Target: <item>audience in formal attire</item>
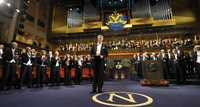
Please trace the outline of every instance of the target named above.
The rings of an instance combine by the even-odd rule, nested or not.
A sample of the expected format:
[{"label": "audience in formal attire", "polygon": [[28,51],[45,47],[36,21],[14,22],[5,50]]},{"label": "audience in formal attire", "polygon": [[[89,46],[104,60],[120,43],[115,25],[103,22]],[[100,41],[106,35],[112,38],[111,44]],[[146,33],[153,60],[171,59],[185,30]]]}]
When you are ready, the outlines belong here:
[{"label": "audience in formal attire", "polygon": [[[93,80],[91,57],[90,55],[77,55],[76,52],[87,51],[91,50],[94,43],[90,42],[86,43],[69,43],[61,46],[59,50],[54,52],[50,50],[39,50],[32,47],[28,47],[19,49],[17,42],[13,42],[9,44],[0,44],[0,65],[1,75],[0,83],[1,81],[0,90],[7,90],[13,88],[20,88],[24,86],[30,88],[34,86],[39,87],[50,84],[54,86],[64,83],[64,85],[81,84],[84,75],[83,71],[85,67],[89,71],[88,76],[91,81]],[[152,40],[129,40],[125,38],[120,40],[104,41],[108,49],[116,51],[124,49],[132,50],[137,53],[135,53],[132,61],[134,65],[137,75],[141,79],[145,78],[142,71],[142,62],[150,60],[160,60],[164,73],[164,79],[170,79],[175,78],[178,84],[186,83],[184,82],[188,79],[195,78],[200,78],[199,55],[199,48],[194,46],[194,50],[190,51],[183,50],[186,48],[191,48],[195,45],[195,41],[189,38],[183,39],[183,40],[175,38],[174,39]],[[157,51],[153,52],[149,51],[147,52],[148,49],[152,50],[157,49],[161,51]]]},{"label": "audience in formal attire", "polygon": [[[195,44],[195,40],[193,40],[190,38],[181,39],[173,38],[162,39],[146,40],[140,40],[130,39],[130,40],[126,38],[123,38],[119,40],[113,40],[105,41],[105,43],[108,47],[109,50],[119,51],[120,50],[130,50],[153,49],[162,49],[175,48],[176,46],[186,48],[190,48],[194,46]],[[74,43],[67,43],[65,44],[60,46],[59,50],[63,52],[73,52],[86,51],[90,51],[92,46],[93,46],[94,42],[91,42],[83,43],[79,41],[78,41]]]}]

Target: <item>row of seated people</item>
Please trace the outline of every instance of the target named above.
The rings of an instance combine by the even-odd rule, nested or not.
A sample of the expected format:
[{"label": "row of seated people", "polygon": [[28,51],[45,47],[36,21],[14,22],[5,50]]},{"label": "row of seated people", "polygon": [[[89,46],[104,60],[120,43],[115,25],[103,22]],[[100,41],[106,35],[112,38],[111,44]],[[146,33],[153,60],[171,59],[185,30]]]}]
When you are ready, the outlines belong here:
[{"label": "row of seated people", "polygon": [[[177,46],[181,47],[190,48],[194,46],[197,41],[190,38],[180,39],[175,38],[173,39],[168,38],[168,39],[150,40],[129,40],[124,38],[120,40],[106,41],[105,42],[105,43],[108,47],[108,49],[113,50],[114,50],[130,49],[135,50],[143,48],[141,49],[154,49],[171,48],[175,48]],[[83,43],[78,42],[76,43],[66,43],[65,45],[61,45],[60,48],[61,51],[89,51],[93,45],[94,43],[95,42]]]},{"label": "row of seated people", "polygon": [[47,53],[45,50],[41,50],[41,52],[35,50],[34,48],[28,47],[27,46],[25,50],[20,51],[16,42],[11,42],[13,43],[3,46],[5,45],[0,45],[0,79],[1,81],[0,86],[1,90],[7,90],[13,88],[11,87],[20,88],[26,86],[29,88],[34,86],[35,87],[41,87],[46,84],[55,85],[60,85],[61,82],[64,82],[65,85],[76,84],[80,84],[80,83],[83,78],[92,79],[93,73],[90,57],[89,55],[84,56],[82,55],[70,55],[68,54],[64,55],[60,55],[58,51],[57,50],[54,54],[51,50]]},{"label": "row of seated people", "polygon": [[169,79],[176,79],[177,84],[181,84],[186,82],[187,79],[199,79],[200,81],[200,62],[198,61],[200,57],[197,53],[199,52],[200,54],[200,50],[197,51],[194,47],[194,50],[191,52],[183,51],[183,50],[177,47],[176,48],[171,50],[171,49],[166,50],[162,49],[159,53],[150,53],[150,54],[146,52],[142,53],[139,53],[133,56],[132,61],[135,65],[135,68],[137,72],[138,77],[143,78],[143,73],[144,75],[142,63],[144,61],[155,60],[153,61],[159,60],[162,66],[161,67],[163,71],[163,75],[164,79],[168,80]]},{"label": "row of seated people", "polygon": [[154,49],[171,48],[175,48],[176,46],[183,47],[192,47],[194,45],[194,41],[189,38],[187,39],[181,39],[183,40],[179,39],[179,40],[175,38],[176,39],[168,39],[152,40],[131,40],[123,39],[120,41],[112,41],[108,42],[108,47],[112,50],[129,49],[137,50],[138,49]]}]

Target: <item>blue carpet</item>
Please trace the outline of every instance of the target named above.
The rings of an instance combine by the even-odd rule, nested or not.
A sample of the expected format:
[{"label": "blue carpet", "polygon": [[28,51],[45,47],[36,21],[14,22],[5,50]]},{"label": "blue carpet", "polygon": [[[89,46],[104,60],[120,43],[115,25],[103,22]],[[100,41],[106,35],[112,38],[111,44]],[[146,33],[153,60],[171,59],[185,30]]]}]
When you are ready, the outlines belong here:
[{"label": "blue carpet", "polygon": [[[94,95],[89,93],[91,90],[91,85],[89,84],[83,84],[81,85],[67,86],[49,87],[45,87],[40,89],[32,88],[34,89],[29,89],[13,90],[0,92],[0,107],[104,107],[106,106],[95,103],[90,98]],[[171,85],[168,87],[143,87],[139,84],[136,82],[126,80],[128,81],[111,81],[105,82],[103,90],[107,92],[110,91],[124,91],[144,94],[151,97],[154,100],[151,106],[152,107],[200,107],[200,86],[190,85],[181,85],[179,86],[175,85]]]}]

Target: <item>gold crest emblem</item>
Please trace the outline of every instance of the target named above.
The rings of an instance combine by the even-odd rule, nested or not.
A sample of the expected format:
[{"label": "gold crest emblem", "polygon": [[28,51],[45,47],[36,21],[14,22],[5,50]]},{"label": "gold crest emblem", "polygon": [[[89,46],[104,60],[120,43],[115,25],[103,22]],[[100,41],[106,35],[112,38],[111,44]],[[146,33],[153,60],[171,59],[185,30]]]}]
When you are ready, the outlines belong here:
[{"label": "gold crest emblem", "polygon": [[114,13],[109,16],[108,20],[109,21],[105,24],[109,26],[109,25],[114,24],[121,24],[125,25],[127,22],[127,20],[124,20],[123,15],[119,13],[116,12],[118,11],[114,11]]}]

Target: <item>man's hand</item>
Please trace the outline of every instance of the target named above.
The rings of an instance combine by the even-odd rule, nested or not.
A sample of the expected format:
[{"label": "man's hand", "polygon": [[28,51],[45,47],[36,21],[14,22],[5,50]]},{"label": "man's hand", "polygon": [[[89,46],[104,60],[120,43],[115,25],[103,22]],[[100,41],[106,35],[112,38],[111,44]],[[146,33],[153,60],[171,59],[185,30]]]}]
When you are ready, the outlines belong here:
[{"label": "man's hand", "polygon": [[103,59],[103,55],[100,55],[100,58]]}]

